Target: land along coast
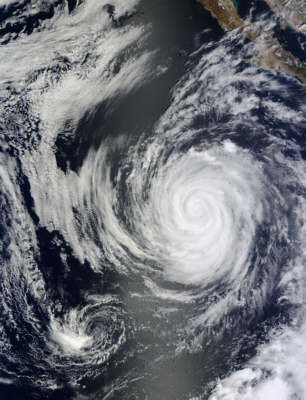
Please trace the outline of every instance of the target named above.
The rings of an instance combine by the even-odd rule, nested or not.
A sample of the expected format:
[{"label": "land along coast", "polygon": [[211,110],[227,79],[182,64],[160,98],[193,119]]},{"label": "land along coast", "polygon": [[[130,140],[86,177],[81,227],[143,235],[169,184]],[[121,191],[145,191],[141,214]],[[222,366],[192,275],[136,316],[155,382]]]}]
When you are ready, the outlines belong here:
[{"label": "land along coast", "polygon": [[[249,39],[256,42],[258,51],[252,58],[247,60],[255,66],[261,68],[272,70],[279,70],[287,74],[298,77],[304,83],[306,83],[306,64],[300,60],[288,51],[284,50],[281,46],[278,40],[265,32],[258,26],[253,23],[244,20],[238,16],[235,6],[231,0],[198,0],[207,10],[211,12],[212,16],[217,19],[220,26],[225,29],[232,30],[236,30]],[[272,9],[277,2],[279,7],[281,3],[287,3],[284,1],[266,0]],[[290,20],[287,24],[283,19],[283,24],[287,25],[292,24],[292,16]],[[295,25],[293,24],[294,29],[298,30]],[[286,16],[286,12],[282,15]],[[300,23],[299,27],[303,26]],[[305,31],[306,33],[306,24]]]}]

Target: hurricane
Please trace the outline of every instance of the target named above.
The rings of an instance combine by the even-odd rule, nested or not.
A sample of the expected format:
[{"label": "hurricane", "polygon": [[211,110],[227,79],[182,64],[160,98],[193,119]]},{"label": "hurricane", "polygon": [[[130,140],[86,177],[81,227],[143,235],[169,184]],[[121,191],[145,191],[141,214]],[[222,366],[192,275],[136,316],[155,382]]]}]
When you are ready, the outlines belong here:
[{"label": "hurricane", "polygon": [[[4,1],[0,2],[1,17],[0,194],[1,203],[0,230],[1,267],[0,274],[0,397],[4,399],[70,399],[303,400],[306,396],[305,331],[306,166],[305,159],[306,106],[305,86],[297,77],[257,66],[250,62],[252,55],[260,51],[263,42],[248,40],[239,29],[222,30],[211,14],[198,3],[186,1],[151,4],[146,0],[112,1]],[[280,22],[270,9],[262,9],[262,2],[257,1],[245,11],[247,21],[271,36]],[[304,53],[302,36],[298,36],[299,52]]]}]

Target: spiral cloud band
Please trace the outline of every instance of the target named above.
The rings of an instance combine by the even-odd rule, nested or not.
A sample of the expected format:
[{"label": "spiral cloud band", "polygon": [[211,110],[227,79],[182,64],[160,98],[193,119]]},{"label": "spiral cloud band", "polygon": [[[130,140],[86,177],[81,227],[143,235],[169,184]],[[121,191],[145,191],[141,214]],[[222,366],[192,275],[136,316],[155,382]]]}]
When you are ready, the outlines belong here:
[{"label": "spiral cloud band", "polygon": [[[108,196],[102,184],[98,190],[99,208],[104,208],[109,220],[109,236],[118,240],[111,246],[127,247],[129,253],[141,258],[140,265],[148,260],[159,267],[164,277],[171,281],[208,287],[224,281],[230,283],[243,278],[249,267],[249,255],[252,250],[257,225],[262,222],[267,207],[263,192],[263,179],[260,166],[254,163],[251,156],[242,152],[228,140],[222,146],[200,151],[190,151],[185,154],[173,154],[164,162],[158,158],[148,161],[152,165],[157,162],[152,173],[139,165],[135,166],[126,181],[127,193],[127,208],[120,210],[117,203],[118,188],[112,189],[113,196]],[[118,222],[118,216],[122,212],[126,212],[125,224]]]},{"label": "spiral cloud band", "polygon": [[[248,394],[259,400],[266,400],[270,389],[296,399],[306,399],[305,377],[299,371],[305,371],[305,290],[306,196],[305,139],[306,123],[305,88],[293,78],[256,69],[243,61],[256,52],[256,45],[245,41],[238,32],[225,32],[222,37],[214,21],[205,16],[210,27],[204,29],[202,19],[198,33],[191,32],[197,50],[186,57],[179,56],[177,39],[164,51],[157,50],[161,40],[152,39],[153,28],[139,10],[137,0],[107,2],[87,0],[76,2],[74,10],[69,10],[67,2],[54,2],[54,16],[38,25],[30,35],[9,33],[1,51],[5,68],[0,84],[2,102],[0,175],[1,287],[0,391],[6,384],[16,398],[33,399],[184,399],[245,400]],[[151,102],[142,116],[142,101],[152,95],[161,101],[154,110]],[[185,7],[180,11],[177,2],[160,1],[159,5],[182,13],[186,19]],[[39,7],[45,8],[45,3],[33,1],[32,11],[40,19]],[[28,14],[28,3],[22,2],[21,19]],[[13,13],[7,23],[8,29],[18,16]]]}]

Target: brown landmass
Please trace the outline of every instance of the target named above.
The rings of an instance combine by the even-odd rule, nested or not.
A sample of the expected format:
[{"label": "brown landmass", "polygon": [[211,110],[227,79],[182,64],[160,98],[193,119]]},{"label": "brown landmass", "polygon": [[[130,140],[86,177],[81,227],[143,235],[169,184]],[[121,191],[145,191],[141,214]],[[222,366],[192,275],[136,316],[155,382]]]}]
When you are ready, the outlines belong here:
[{"label": "brown landmass", "polygon": [[270,7],[273,12],[278,15],[281,20],[283,30],[286,26],[289,26],[296,31],[306,34],[306,4],[305,0],[265,0]]},{"label": "brown landmass", "polygon": [[224,28],[231,30],[235,29],[243,25],[244,21],[237,15],[235,8],[233,4],[230,0],[224,0],[220,1],[216,0],[199,0],[200,3],[203,4],[206,9],[210,11],[213,17],[217,19],[220,25]]},{"label": "brown landmass", "polygon": [[[264,33],[258,26],[249,22],[245,21],[238,16],[235,8],[231,0],[198,0],[207,10],[211,12],[212,16],[217,19],[220,26],[225,29],[232,30],[237,29],[237,31],[249,39],[258,43],[259,49],[256,55],[247,61],[248,61],[257,67],[272,70],[280,70],[290,75],[298,77],[302,82],[306,83],[306,64],[300,61],[289,52],[283,49],[277,39],[268,34]],[[267,2],[272,1],[277,1],[275,0],[267,0]]]}]

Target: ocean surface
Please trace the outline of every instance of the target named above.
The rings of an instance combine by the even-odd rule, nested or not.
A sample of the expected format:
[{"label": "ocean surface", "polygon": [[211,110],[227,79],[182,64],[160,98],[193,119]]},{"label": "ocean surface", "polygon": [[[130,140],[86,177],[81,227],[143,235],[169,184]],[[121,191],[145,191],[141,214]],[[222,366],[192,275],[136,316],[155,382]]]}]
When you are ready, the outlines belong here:
[{"label": "ocean surface", "polygon": [[[253,67],[248,61],[257,51],[256,45],[234,31],[223,31],[203,6],[193,0],[112,0],[54,0],[0,0],[0,292],[0,400],[103,400],[306,400],[306,140],[306,88],[296,77]],[[304,36],[279,28],[279,20],[262,1],[245,2],[239,12],[273,36],[300,59],[306,59]]]}]

